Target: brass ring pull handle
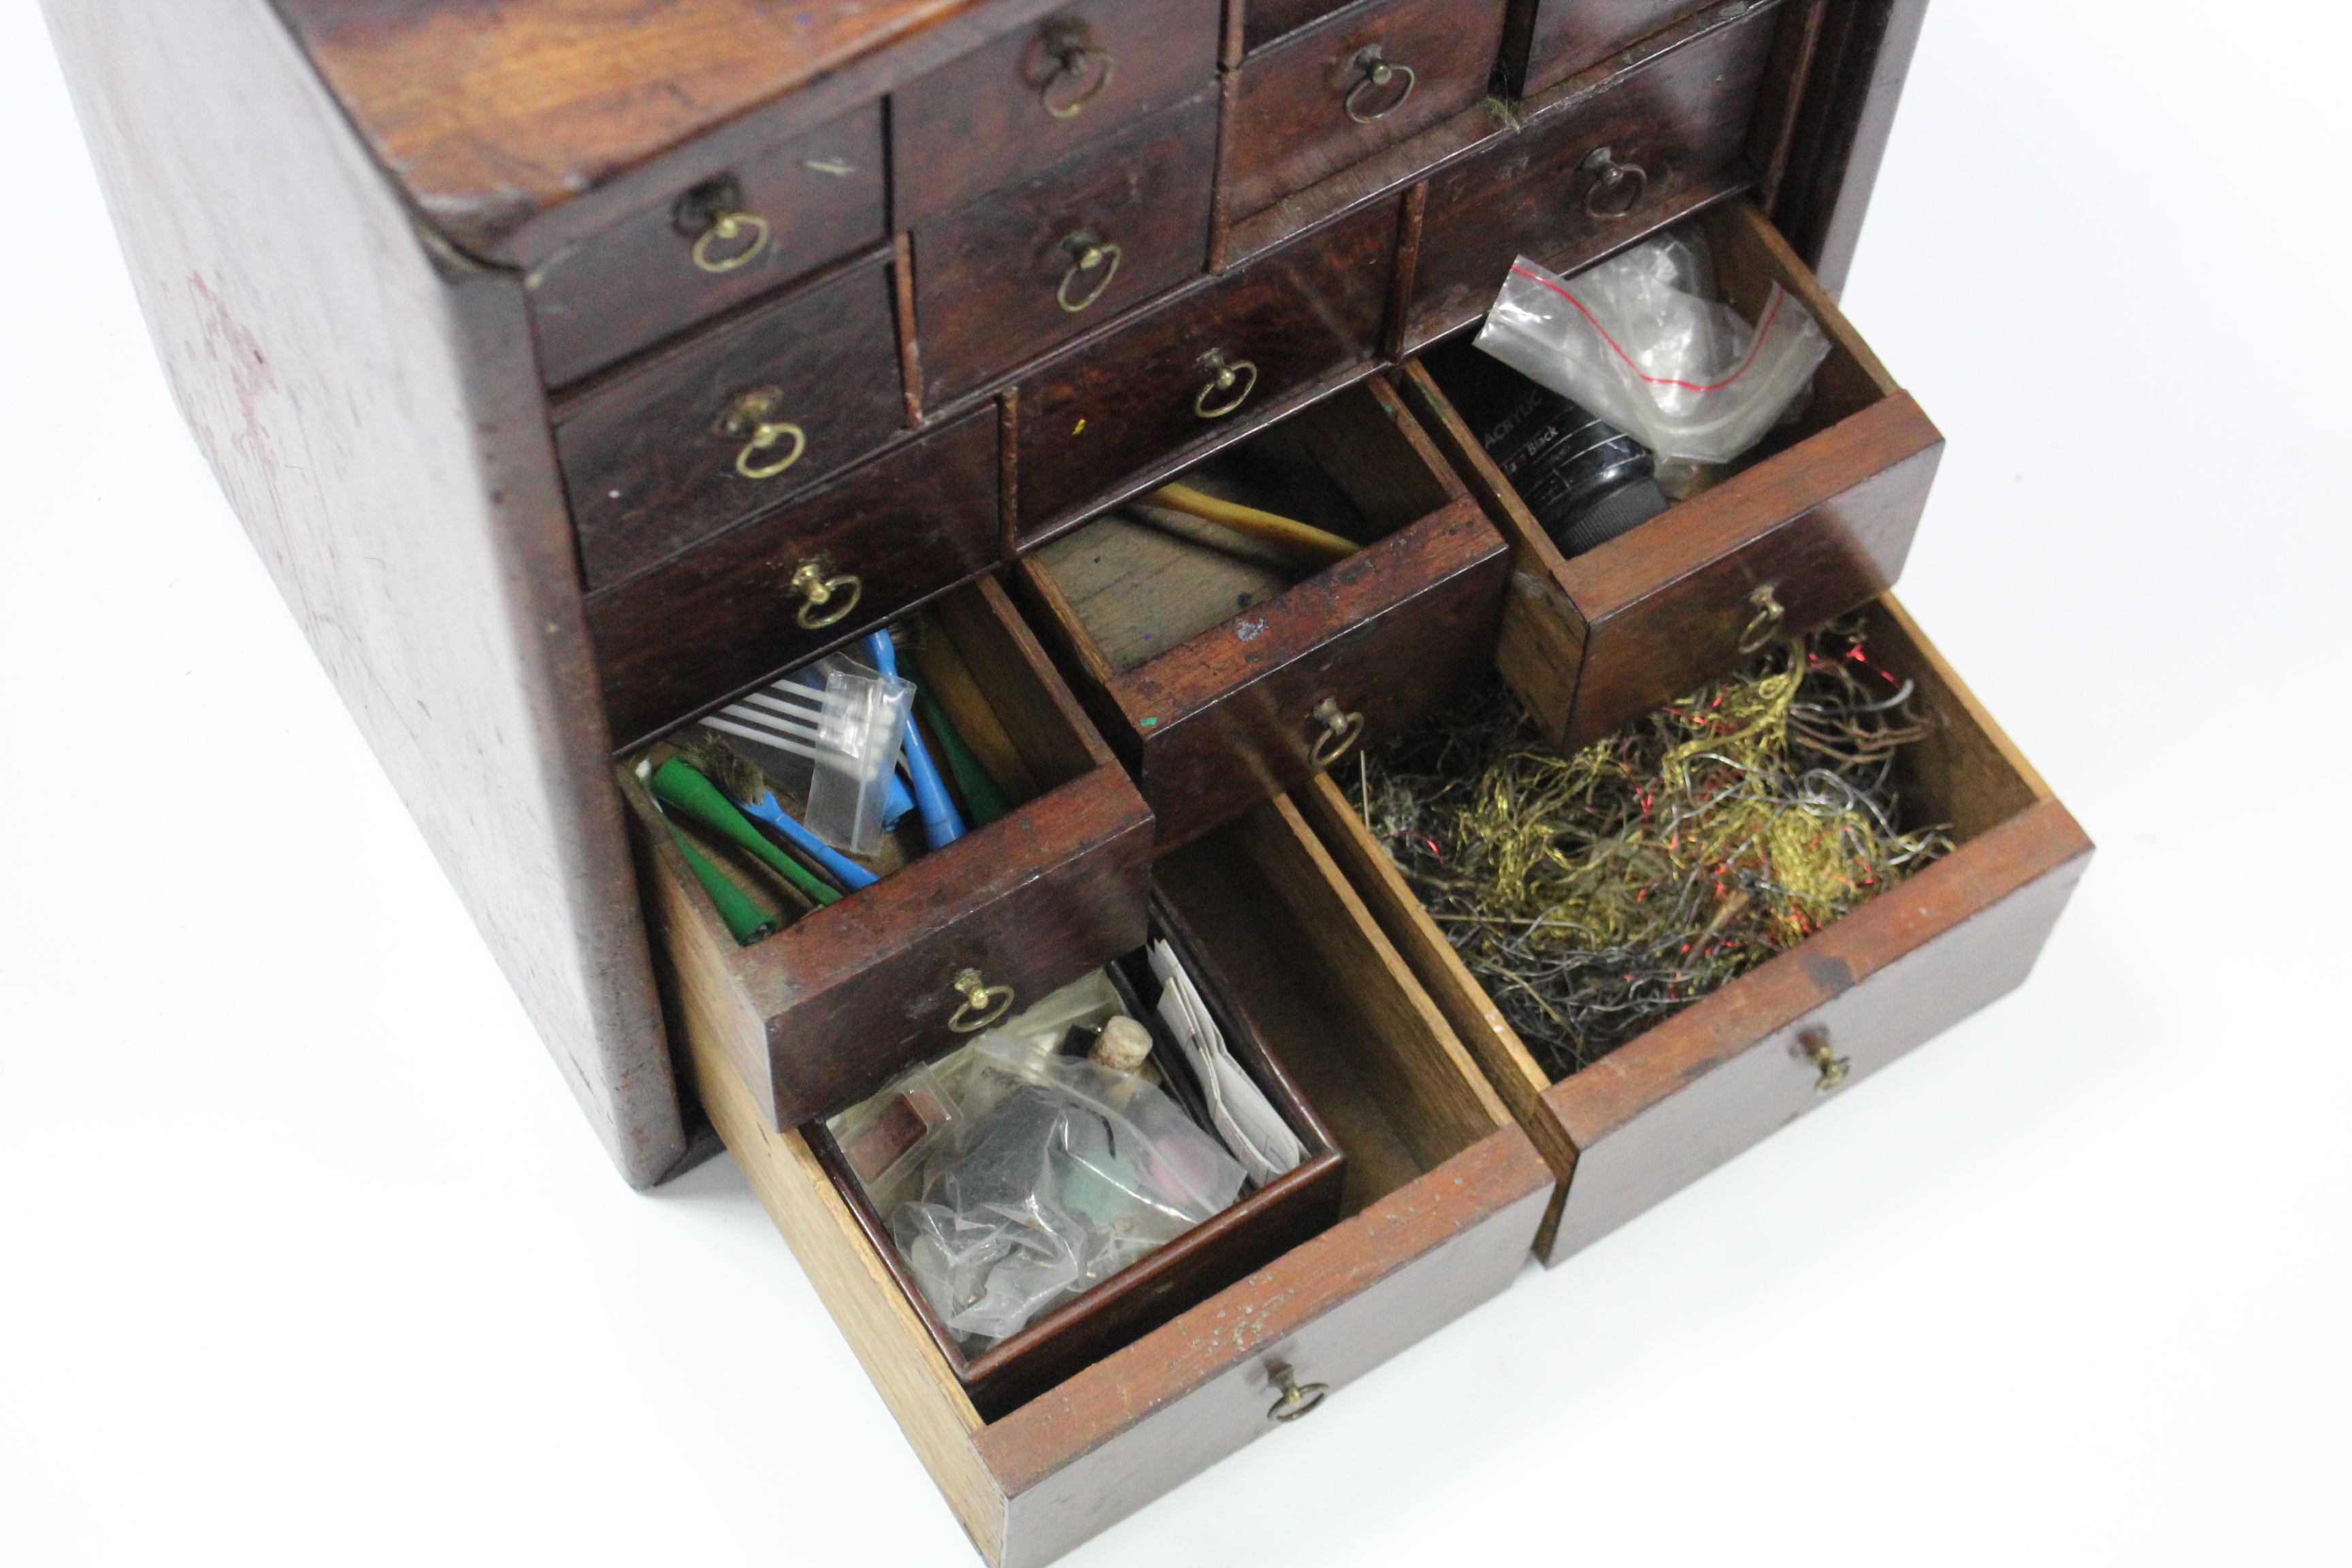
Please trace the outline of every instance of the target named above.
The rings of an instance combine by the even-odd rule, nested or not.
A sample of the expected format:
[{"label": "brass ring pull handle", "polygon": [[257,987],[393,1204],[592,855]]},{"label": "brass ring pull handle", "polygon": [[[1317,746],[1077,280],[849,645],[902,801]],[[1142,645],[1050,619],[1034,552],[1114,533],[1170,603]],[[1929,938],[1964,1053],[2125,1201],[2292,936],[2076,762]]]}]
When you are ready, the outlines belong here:
[{"label": "brass ring pull handle", "polygon": [[[1116,71],[1116,59],[1108,51],[1095,45],[1085,23],[1066,20],[1050,26],[1042,41],[1056,64],[1039,89],[1040,102],[1049,116],[1060,121],[1074,118],[1111,86]],[[1082,89],[1071,95],[1066,89],[1083,84]]]},{"label": "brass ring pull handle", "polygon": [[787,585],[786,595],[804,600],[796,616],[797,624],[804,629],[818,630],[836,624],[854,611],[862,595],[862,583],[856,575],[845,574],[827,578],[820,565],[814,562],[801,563]]},{"label": "brass ring pull handle", "polygon": [[[1089,235],[1082,233],[1071,236],[1063,242],[1063,248],[1072,256],[1072,264],[1063,277],[1056,292],[1057,302],[1065,312],[1079,313],[1097,301],[1115,278],[1122,255],[1119,245],[1098,243]],[[1073,300],[1072,288],[1095,273],[1100,273],[1082,297]]]},{"label": "brass ring pull handle", "polygon": [[696,187],[680,199],[673,212],[673,225],[680,233],[692,238],[691,259],[698,268],[710,274],[726,274],[748,265],[765,253],[772,233],[767,221],[743,210],[740,184],[730,175],[723,175]]},{"label": "brass ring pull handle", "polygon": [[[1370,124],[1399,110],[1412,97],[1418,78],[1412,67],[1387,61],[1382,46],[1374,43],[1360,49],[1350,63],[1352,68],[1363,73],[1344,97],[1343,107],[1350,120],[1360,124]],[[1384,89],[1401,76],[1404,86],[1382,107],[1365,113],[1360,101],[1366,93]]]},{"label": "brass ring pull handle", "polygon": [[1335,700],[1327,697],[1315,707],[1310,717],[1323,728],[1314,742],[1312,759],[1317,770],[1327,769],[1343,757],[1360,736],[1365,724],[1361,711],[1341,712]]},{"label": "brass ring pull handle", "polygon": [[1328,1385],[1321,1383],[1297,1384],[1294,1371],[1286,1367],[1273,1369],[1282,1396],[1266,1413],[1273,1421],[1286,1423],[1302,1418],[1320,1406],[1326,1400],[1329,1392]]},{"label": "brass ring pull handle", "polygon": [[1825,1094],[1836,1089],[1849,1077],[1852,1067],[1851,1058],[1836,1057],[1828,1029],[1816,1027],[1803,1031],[1798,1038],[1805,1058],[1817,1069],[1816,1092]]},{"label": "brass ring pull handle", "polygon": [[[1193,405],[1196,415],[1206,421],[1223,418],[1239,410],[1254,392],[1260,375],[1256,365],[1245,360],[1229,362],[1222,349],[1212,349],[1198,361],[1195,368],[1208,379],[1197,394]],[[1212,406],[1212,398],[1219,400]]]},{"label": "brass ring pull handle", "polygon": [[1598,176],[1586,194],[1583,205],[1589,216],[1610,221],[1625,216],[1640,205],[1646,194],[1649,179],[1646,171],[1637,164],[1617,163],[1610,147],[1603,146],[1588,154],[1580,166],[1583,171]]},{"label": "brass ring pull handle", "polygon": [[[783,395],[777,387],[756,388],[740,395],[718,425],[718,433],[726,438],[745,441],[736,458],[735,471],[744,479],[758,481],[773,479],[793,467],[805,452],[806,437],[800,426],[773,418],[782,406]],[[761,461],[763,455],[789,442],[789,447],[782,457]]]},{"label": "brass ring pull handle", "polygon": [[978,970],[968,968],[958,973],[950,985],[963,999],[947,1023],[951,1032],[961,1034],[975,1033],[999,1021],[1011,1010],[1014,998],[1013,987],[1006,985],[987,986]]},{"label": "brass ring pull handle", "polygon": [[1744,628],[1737,643],[1737,651],[1742,655],[1757,653],[1770,641],[1780,626],[1786,616],[1786,609],[1778,599],[1774,586],[1769,584],[1759,585],[1748,595],[1745,602],[1753,608],[1753,614]]}]

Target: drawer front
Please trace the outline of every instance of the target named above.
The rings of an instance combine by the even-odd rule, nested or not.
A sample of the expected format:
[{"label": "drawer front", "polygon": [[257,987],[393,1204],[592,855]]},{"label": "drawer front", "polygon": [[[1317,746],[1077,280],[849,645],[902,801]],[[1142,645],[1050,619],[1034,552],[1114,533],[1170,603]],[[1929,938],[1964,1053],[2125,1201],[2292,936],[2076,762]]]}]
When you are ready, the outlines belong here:
[{"label": "drawer front", "polygon": [[1773,37],[1776,10],[1707,33],[1643,66],[1603,94],[1570,108],[1430,181],[1408,337],[1414,346],[1484,315],[1516,258],[1523,254],[1564,272],[1748,180],[1743,150]]},{"label": "drawer front", "polygon": [[[1409,724],[1475,682],[1491,659],[1509,559],[1499,535],[1466,499],[1351,557],[1265,606],[1139,670],[1125,698],[1140,734],[1140,785],[1157,817],[1162,850],[1229,820],[1260,799],[1295,787],[1350,751]],[[1317,715],[1327,705],[1353,739]]]},{"label": "drawer front", "polygon": [[857,262],[822,281],[584,392],[556,408],[555,437],[590,587],[617,582],[802,490],[884,444],[903,424],[904,400],[887,254]]},{"label": "drawer front", "polygon": [[1383,0],[1382,4],[1351,8],[1245,59],[1237,76],[1234,120],[1224,160],[1224,209],[1229,218],[1242,218],[1475,104],[1486,95],[1500,47],[1505,7],[1501,0]]},{"label": "drawer front", "polygon": [[877,101],[680,191],[667,203],[633,216],[540,264],[526,279],[542,377],[550,386],[564,386],[827,262],[881,242],[887,231],[881,104]]},{"label": "drawer front", "polygon": [[1601,60],[1700,6],[1699,0],[1537,0],[1520,91],[1530,95]]},{"label": "drawer front", "polygon": [[1028,28],[995,40],[895,93],[892,99],[896,226],[908,228],[955,210],[1003,186],[1022,181],[1160,108],[1214,85],[1223,7],[1219,0],[1081,0]]},{"label": "drawer front", "polygon": [[1355,0],[1243,0],[1243,52],[1254,52],[1291,33],[1350,5]]},{"label": "drawer front", "polygon": [[962,212],[916,230],[913,238],[917,323],[929,405],[946,404],[1034,355],[1201,273],[1205,262],[1215,142],[1214,97],[1203,95],[1162,113],[1024,184],[1003,191]]},{"label": "drawer front", "polygon": [[628,747],[682,717],[739,691],[992,565],[1000,552],[996,424],[992,410],[982,410],[779,512],[731,531],[682,557],[587,599],[586,612],[614,744]]},{"label": "drawer front", "polygon": [[1397,227],[1393,206],[1382,204],[1286,247],[1212,288],[1184,297],[1023,384],[1019,402],[1019,506],[1024,530],[1042,525],[1128,475],[1238,418],[1243,420],[1326,375],[1374,357],[1390,288]]}]

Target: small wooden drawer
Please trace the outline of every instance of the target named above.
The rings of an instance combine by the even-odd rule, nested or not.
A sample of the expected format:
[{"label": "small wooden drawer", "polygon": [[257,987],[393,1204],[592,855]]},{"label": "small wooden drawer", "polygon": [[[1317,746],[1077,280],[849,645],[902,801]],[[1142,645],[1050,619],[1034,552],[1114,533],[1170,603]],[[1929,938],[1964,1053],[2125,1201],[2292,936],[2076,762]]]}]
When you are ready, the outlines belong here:
[{"label": "small wooden drawer", "polygon": [[1486,93],[1502,38],[1505,0],[1365,0],[1281,38],[1244,60],[1231,85],[1235,100],[1223,154],[1221,201],[1226,218],[1237,221],[1477,103]]},{"label": "small wooden drawer", "polygon": [[1523,255],[1563,274],[1576,269],[1751,182],[1748,140],[1782,8],[1769,5],[1740,12],[1729,5],[1633,68],[1568,94],[1507,137],[1430,179],[1405,336],[1407,347],[1417,347],[1484,317],[1516,258]]},{"label": "small wooden drawer", "polygon": [[1906,821],[1947,825],[1956,848],[1837,921],[1558,1082],[1539,1066],[1451,946],[1340,790],[1321,780],[1297,801],[1392,940],[1562,1175],[1562,1194],[1538,1245],[1548,1263],[1560,1260],[2022,982],[2093,852],[2088,837],[1891,596],[1872,606],[1865,645],[1872,662],[1916,684],[1911,710],[1928,720],[1929,735],[1898,752],[1896,784]]},{"label": "small wooden drawer", "polygon": [[776,1132],[760,1090],[708,1036],[689,1039],[689,1075],[710,1117],[982,1555],[993,1568],[1035,1568],[1058,1557],[1230,1454],[1301,1415],[1343,1420],[1350,1382],[1506,1288],[1521,1267],[1553,1187],[1552,1174],[1288,802],[1276,801],[1159,865],[1157,883],[1251,1015],[1262,1039],[1347,1154],[1339,1221],[1122,1348],[1086,1363],[1004,1415],[977,1406],[803,1131]]},{"label": "small wooden drawer", "polygon": [[542,377],[551,387],[564,386],[838,258],[880,243],[887,233],[881,104],[877,101],[681,189],[661,205],[635,215],[540,263],[525,279]]},{"label": "small wooden drawer", "polygon": [[[788,1128],[865,1098],[914,1062],[942,1054],[965,1037],[957,976],[975,970],[988,986],[1010,988],[1007,1007],[1022,1006],[1142,943],[1151,833],[1150,816],[996,584],[984,578],[934,605],[920,658],[932,691],[967,737],[1000,731],[1014,762],[997,779],[1016,804],[1008,815],[751,945],[739,947],[719,919],[634,771],[621,770],[640,853],[657,964],[667,969],[675,1033],[727,1058],[771,1127]],[[726,867],[728,847],[713,842],[705,852]]]},{"label": "small wooden drawer", "polygon": [[1475,679],[1490,659],[1507,571],[1499,538],[1385,382],[1370,378],[1270,427],[1183,476],[1184,483],[1245,495],[1362,542],[1359,552],[1286,587],[1280,575],[1247,579],[1259,586],[1238,597],[1213,553],[1172,548],[1158,533],[1116,518],[1097,520],[1018,563],[1022,600],[1154,809],[1163,851],[1235,816],[1259,799],[1297,785],[1355,748],[1420,717]]},{"label": "small wooden drawer", "polygon": [[895,226],[908,229],[1039,173],[1070,154],[1168,105],[1215,85],[1222,0],[1079,0],[1023,30],[1006,35],[898,90],[891,98]]},{"label": "small wooden drawer", "polygon": [[[1083,1295],[1043,1314],[1018,1333],[987,1349],[968,1352],[927,1300],[892,1237],[889,1219],[874,1205],[824,1121],[810,1124],[806,1136],[835,1185],[982,1417],[996,1419],[1332,1226],[1339,1220],[1345,1179],[1345,1157],[1291,1079],[1248,1003],[1223,973],[1164,891],[1153,895],[1152,936],[1168,940],[1211,1008],[1228,1046],[1307,1150],[1302,1163]],[[1135,1015],[1151,1026],[1162,1068],[1178,1051],[1152,1010],[1160,988],[1140,949],[1113,966]]]},{"label": "small wooden drawer", "polygon": [[735,318],[562,400],[553,408],[554,433],[589,587],[599,587],[644,570],[835,473],[885,443],[904,424],[905,407],[887,252],[845,266],[807,287]]},{"label": "small wooden drawer", "polygon": [[1022,533],[1033,541],[1067,520],[1072,510],[1139,470],[1179,466],[1189,448],[1220,442],[1234,427],[1249,426],[1375,355],[1391,286],[1398,227],[1395,203],[1376,204],[1253,261],[1246,268],[1171,298],[1140,320],[1063,359],[1020,385],[1018,410],[1019,511]]},{"label": "small wooden drawer", "polygon": [[1515,0],[1505,40],[1500,77],[1504,89],[1514,98],[1535,95],[1570,76],[1594,66],[1634,42],[1664,28],[1681,16],[1702,8],[1704,0]]},{"label": "small wooden drawer", "polygon": [[997,418],[984,408],[870,463],[775,513],[734,529],[660,566],[588,596],[584,608],[614,746],[625,748],[896,616],[907,606],[987,570],[1001,559]]},{"label": "small wooden drawer", "polygon": [[1161,112],[1025,183],[913,231],[914,295],[927,407],[948,404],[1026,360],[1200,273],[1205,263],[1216,138],[1214,96],[1204,93]]},{"label": "small wooden drawer", "polygon": [[1254,52],[1333,13],[1355,4],[1357,0],[1241,0],[1242,22],[1241,49],[1244,54]]},{"label": "small wooden drawer", "polygon": [[1810,310],[1832,342],[1799,422],[1770,434],[1743,470],[1627,532],[1573,558],[1563,557],[1453,409],[1425,367],[1414,363],[1404,379],[1406,395],[1511,542],[1515,582],[1497,659],[1549,737],[1571,749],[1603,736],[1629,719],[1731,669],[1760,638],[1819,625],[1873,598],[1896,582],[1922,514],[1943,445],[1936,427],[1899,387],[1786,242],[1751,205],[1741,200],[1711,209],[1704,222],[1720,282],[1732,304],[1755,321],[1776,281]]}]

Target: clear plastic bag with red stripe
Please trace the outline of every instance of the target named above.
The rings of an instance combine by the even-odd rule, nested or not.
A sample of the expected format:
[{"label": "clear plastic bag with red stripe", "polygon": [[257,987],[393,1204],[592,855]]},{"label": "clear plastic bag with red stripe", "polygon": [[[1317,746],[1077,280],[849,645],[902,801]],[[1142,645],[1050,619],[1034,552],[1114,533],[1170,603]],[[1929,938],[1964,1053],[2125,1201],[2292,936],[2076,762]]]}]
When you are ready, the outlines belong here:
[{"label": "clear plastic bag with red stripe", "polygon": [[1712,267],[1701,238],[1672,234],[1644,243],[1565,280],[1525,258],[1517,258],[1475,342],[1479,348],[1628,433],[1663,458],[1727,463],[1755,445],[1810,388],[1812,374],[1829,353],[1828,337],[1802,303],[1774,283],[1757,324],[1717,300]]}]

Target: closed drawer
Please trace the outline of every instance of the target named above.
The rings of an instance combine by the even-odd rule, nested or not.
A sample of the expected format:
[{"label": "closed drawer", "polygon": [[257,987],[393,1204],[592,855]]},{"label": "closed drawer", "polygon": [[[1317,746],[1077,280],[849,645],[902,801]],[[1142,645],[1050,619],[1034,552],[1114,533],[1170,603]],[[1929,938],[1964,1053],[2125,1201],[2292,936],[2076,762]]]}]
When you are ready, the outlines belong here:
[{"label": "closed drawer", "polygon": [[1159,867],[1158,882],[1257,1017],[1267,1041],[1344,1146],[1348,1166],[1339,1222],[1132,1343],[1078,1369],[1005,1415],[984,1415],[967,1395],[802,1132],[774,1131],[759,1093],[726,1055],[693,1039],[689,1068],[704,1106],[985,1561],[998,1568],[1045,1564],[1284,1423],[1276,1414],[1344,1405],[1350,1382],[1500,1290],[1516,1276],[1550,1193],[1551,1174],[1288,803],[1274,803]]},{"label": "closed drawer", "polygon": [[1037,177],[913,232],[916,312],[927,405],[949,403],[1023,362],[1202,272],[1205,261],[1216,136],[1214,97],[1203,94],[1161,112]]},{"label": "closed drawer", "polygon": [[[990,769],[1014,805],[1007,815],[746,947],[736,944],[633,770],[621,773],[643,863],[655,945],[690,1041],[723,1053],[772,1127],[789,1128],[867,1096],[908,1066],[951,1048],[975,1017],[958,977],[971,970],[1007,1008],[1019,1007],[1142,943],[1151,824],[1147,810],[993,581],[983,579],[926,611],[927,636],[919,655],[929,689],[965,736],[1001,732],[1013,763]],[[716,841],[700,847],[707,858],[761,887],[757,872]]]},{"label": "closed drawer", "polygon": [[1242,0],[1242,49],[1251,53],[1294,31],[1353,4],[1356,0]]},{"label": "closed drawer", "polygon": [[1538,1249],[1556,1263],[2019,984],[2030,970],[2093,851],[2089,839],[1891,596],[1870,609],[1864,646],[1873,663],[1914,684],[1910,710],[1928,721],[1927,737],[1897,751],[1895,785],[1906,822],[1947,825],[1957,847],[1837,921],[1570,1076],[1553,1081],[1468,970],[1341,791],[1322,781],[1298,803],[1390,935],[1563,1176],[1564,1201]]},{"label": "closed drawer", "polygon": [[1224,154],[1222,199],[1227,218],[1247,216],[1478,102],[1486,95],[1501,42],[1505,7],[1501,0],[1375,0],[1349,7],[1245,58],[1234,81],[1234,109]]},{"label": "closed drawer", "polygon": [[1018,571],[1024,603],[1154,809],[1162,849],[1186,842],[1433,709],[1475,680],[1490,658],[1507,571],[1499,538],[1385,383],[1370,378],[1279,423],[1182,477],[1184,481],[1312,521],[1360,542],[1357,552],[1310,574],[1233,575],[1214,552],[1171,550],[1160,532],[1108,516],[1022,558]]},{"label": "closed drawer", "polygon": [[1007,35],[900,89],[891,99],[896,226],[909,228],[959,208],[999,187],[1022,181],[1151,112],[1214,84],[1223,6],[1219,0],[1082,0],[1020,31]]},{"label": "closed drawer", "polygon": [[1513,544],[1515,583],[1497,659],[1547,734],[1571,749],[1603,736],[1629,719],[1729,670],[1763,638],[1819,625],[1881,594],[1897,580],[1918,525],[1943,446],[1939,432],[1892,377],[1768,220],[1742,200],[1711,209],[1704,224],[1725,296],[1753,322],[1776,282],[1809,309],[1832,342],[1799,422],[1770,434],[1745,469],[1625,533],[1576,557],[1564,559],[1459,418],[1425,367],[1416,364],[1405,376],[1406,395]]},{"label": "closed drawer", "polygon": [[1572,97],[1493,146],[1431,178],[1405,341],[1416,347],[1485,315],[1516,257],[1526,255],[1555,271],[1569,272],[1749,182],[1748,137],[1780,10],[1769,6],[1720,21],[1607,83],[1605,90]]},{"label": "closed drawer", "polygon": [[1050,530],[1075,507],[1129,476],[1277,409],[1303,389],[1375,356],[1391,287],[1397,223],[1394,204],[1377,205],[1252,262],[1244,270],[1170,300],[1143,319],[1055,363],[1020,386],[1018,458],[1020,524],[1024,536]]},{"label": "closed drawer", "polygon": [[539,264],[525,281],[542,376],[550,386],[562,387],[828,262],[881,242],[887,230],[881,105],[878,101],[677,191],[662,205],[643,211]]},{"label": "closed drawer", "polygon": [[908,605],[986,570],[1000,559],[997,419],[983,409],[869,464],[785,509],[730,531],[647,573],[588,595],[586,612],[611,735],[624,748],[897,615]]},{"label": "closed drawer", "polygon": [[1534,95],[1571,75],[1599,63],[1632,43],[1663,28],[1681,16],[1702,8],[1702,0],[1527,0],[1514,11],[1514,25],[1506,39],[1502,74],[1505,88],[1514,97]]},{"label": "closed drawer", "polygon": [[905,408],[887,255],[869,257],[558,402],[553,431],[590,588],[621,580],[781,501],[880,447],[903,425]]}]

